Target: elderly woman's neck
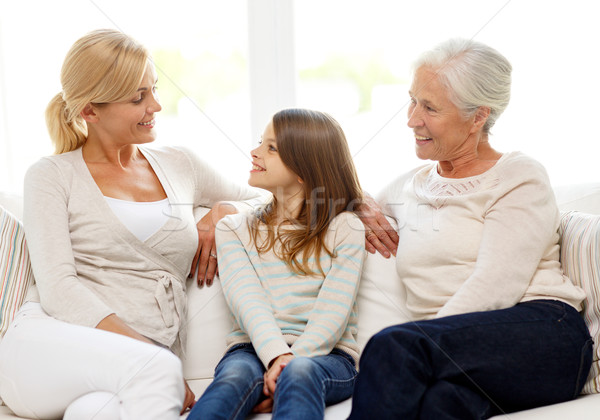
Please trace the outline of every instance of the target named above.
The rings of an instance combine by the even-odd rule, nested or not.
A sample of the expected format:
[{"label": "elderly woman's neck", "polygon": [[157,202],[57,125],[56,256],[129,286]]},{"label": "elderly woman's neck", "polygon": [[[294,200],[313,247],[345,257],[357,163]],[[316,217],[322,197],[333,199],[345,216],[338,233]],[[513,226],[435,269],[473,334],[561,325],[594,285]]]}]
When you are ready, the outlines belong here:
[{"label": "elderly woman's neck", "polygon": [[479,175],[485,172],[495,165],[502,155],[502,154],[491,147],[486,137],[480,140],[476,148],[473,152],[451,161],[439,161],[437,168],[439,174],[444,177],[449,178],[464,178]]}]

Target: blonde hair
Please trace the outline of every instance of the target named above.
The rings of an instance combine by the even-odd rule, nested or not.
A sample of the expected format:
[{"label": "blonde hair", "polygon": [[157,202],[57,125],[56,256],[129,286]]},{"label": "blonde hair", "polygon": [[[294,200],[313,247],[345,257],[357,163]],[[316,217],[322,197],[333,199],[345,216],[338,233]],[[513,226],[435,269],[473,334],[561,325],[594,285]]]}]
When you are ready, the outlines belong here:
[{"label": "blonde hair", "polygon": [[[327,248],[324,241],[330,222],[343,211],[352,211],[362,200],[363,194],[344,133],[338,122],[325,113],[303,109],[286,109],[275,114],[272,119],[278,153],[283,163],[302,179],[305,199],[297,219],[292,221],[296,228],[286,230],[283,223],[276,226],[275,218],[276,198],[259,210],[250,227],[250,231],[258,251],[263,253],[275,248],[276,241],[282,245],[277,255],[296,273],[304,275],[315,273],[308,264],[309,257],[314,256],[319,272],[323,274],[319,257],[324,250],[331,257],[333,252]],[[259,224],[264,223],[267,227],[267,238],[261,244],[257,243]]]},{"label": "blonde hair", "polygon": [[80,114],[89,103],[99,105],[123,100],[136,92],[140,85],[148,64],[149,56],[147,49],[130,37],[116,30],[103,29],[93,31],[76,41],[67,54],[61,70],[61,79],[62,91],[53,98],[48,105],[45,113],[47,129],[54,145],[56,154],[72,151],[82,146],[87,138],[87,126]]}]

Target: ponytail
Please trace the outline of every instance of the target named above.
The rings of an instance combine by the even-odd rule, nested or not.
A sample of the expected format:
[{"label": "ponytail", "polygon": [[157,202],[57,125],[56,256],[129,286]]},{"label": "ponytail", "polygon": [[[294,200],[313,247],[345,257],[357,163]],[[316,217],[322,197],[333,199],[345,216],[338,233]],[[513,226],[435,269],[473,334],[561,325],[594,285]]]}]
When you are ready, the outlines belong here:
[{"label": "ponytail", "polygon": [[109,29],[100,29],[89,33],[76,41],[67,54],[61,70],[61,80],[62,92],[53,97],[46,109],[45,115],[47,128],[57,154],[65,153],[79,148],[87,141],[88,133],[87,123],[83,119],[80,114],[87,104],[113,103],[123,100],[136,92],[148,65],[149,54],[145,47],[120,31]]},{"label": "ponytail", "polygon": [[79,114],[74,115],[67,109],[67,105],[63,97],[62,93],[55,95],[48,105],[45,112],[46,125],[51,139],[54,145],[56,154],[65,153],[76,149],[82,146],[85,142],[87,138],[87,126]]}]

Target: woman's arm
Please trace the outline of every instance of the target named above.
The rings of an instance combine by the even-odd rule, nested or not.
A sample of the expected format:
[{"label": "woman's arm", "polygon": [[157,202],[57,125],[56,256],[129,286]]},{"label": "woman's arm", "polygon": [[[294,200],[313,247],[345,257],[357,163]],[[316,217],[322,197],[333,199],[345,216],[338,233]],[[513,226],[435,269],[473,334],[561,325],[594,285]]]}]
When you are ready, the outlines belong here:
[{"label": "woman's arm", "polygon": [[537,162],[523,167],[512,168],[512,173],[521,179],[499,197],[486,214],[480,246],[474,271],[455,294],[448,301],[436,315],[439,317],[476,311],[491,310],[510,307],[519,302],[524,295],[545,253],[553,246],[557,246],[558,235],[557,231],[559,214],[548,178],[544,169]]},{"label": "woman's arm", "polygon": [[[71,323],[92,327],[96,327],[99,322],[115,312],[89,289],[80,282],[75,264],[70,234],[68,203],[70,197],[69,180],[57,165],[47,159],[43,159],[28,169],[24,184],[24,226],[36,284],[40,295],[41,305],[47,313],[56,318]],[[90,237],[91,241],[98,239]]]},{"label": "woman's arm", "polygon": [[397,232],[387,220],[381,208],[371,196],[365,194],[364,201],[358,206],[356,214],[358,215],[365,226],[366,241],[365,245],[367,251],[371,253],[380,252],[386,258],[396,254],[399,238]]},{"label": "woman's arm", "polygon": [[182,148],[190,160],[193,170],[196,183],[194,206],[210,207],[211,211],[197,222],[198,236],[198,247],[190,271],[190,277],[197,273],[197,279],[198,285],[202,286],[206,280],[206,285],[211,285],[214,277],[217,273],[217,259],[210,255],[216,255],[215,236],[215,230],[217,222],[226,215],[236,213],[242,210],[248,210],[264,201],[265,197],[259,190],[240,185],[232,182],[192,152]]}]

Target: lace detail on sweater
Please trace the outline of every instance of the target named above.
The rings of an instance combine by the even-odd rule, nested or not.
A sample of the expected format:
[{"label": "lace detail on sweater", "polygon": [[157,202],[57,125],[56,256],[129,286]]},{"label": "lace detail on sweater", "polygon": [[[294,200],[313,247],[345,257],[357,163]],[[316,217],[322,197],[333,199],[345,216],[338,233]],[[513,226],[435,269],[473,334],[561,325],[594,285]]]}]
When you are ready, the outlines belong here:
[{"label": "lace detail on sweater", "polygon": [[420,202],[429,204],[438,209],[444,207],[449,197],[454,197],[466,195],[495,188],[499,185],[500,181],[497,174],[485,173],[479,176],[462,179],[454,179],[442,178],[437,174],[435,166],[422,181],[415,183],[415,192]]}]

